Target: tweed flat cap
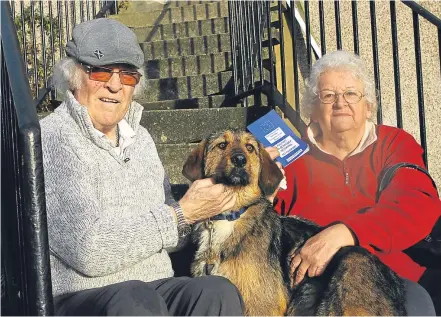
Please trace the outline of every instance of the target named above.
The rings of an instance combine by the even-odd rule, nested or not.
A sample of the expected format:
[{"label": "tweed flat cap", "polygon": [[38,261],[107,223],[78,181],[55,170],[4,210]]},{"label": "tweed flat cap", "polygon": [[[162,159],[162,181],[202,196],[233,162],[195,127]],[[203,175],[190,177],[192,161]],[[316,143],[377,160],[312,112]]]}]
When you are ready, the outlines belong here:
[{"label": "tweed flat cap", "polygon": [[101,66],[122,63],[132,65],[139,68],[144,64],[144,54],[139,45],[135,34],[126,26],[115,20],[106,18],[100,18],[81,23],[75,26],[72,35],[72,39],[66,44],[66,52],[68,56],[75,58],[79,61],[94,66]]}]

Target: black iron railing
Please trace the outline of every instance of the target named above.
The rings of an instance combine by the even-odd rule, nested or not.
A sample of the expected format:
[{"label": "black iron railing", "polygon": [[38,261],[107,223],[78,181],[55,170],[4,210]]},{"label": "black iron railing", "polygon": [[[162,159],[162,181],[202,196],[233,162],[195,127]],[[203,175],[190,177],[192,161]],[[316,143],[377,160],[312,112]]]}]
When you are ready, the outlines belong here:
[{"label": "black iron railing", "polygon": [[[297,127],[305,125],[297,112],[288,106],[285,97],[286,78],[282,76],[283,86],[283,95],[275,89],[276,85],[275,72],[275,62],[273,48],[273,44],[280,44],[283,48],[285,43],[279,41],[275,36],[274,28],[278,26],[278,22],[271,23],[272,12],[278,11],[280,22],[282,13],[281,2],[274,4],[268,1],[239,1],[229,0],[230,33],[232,52],[234,87],[234,96],[227,101],[224,105],[233,104],[242,101],[248,107],[249,96],[254,96],[254,105],[262,105],[262,94],[267,96],[267,102],[271,109],[277,104],[284,113]],[[279,39],[283,37],[283,28],[280,28]],[[262,114],[258,110],[253,116],[254,118]],[[247,117],[246,121],[253,120]],[[301,128],[301,133],[305,130]]]},{"label": "black iron railing", "polygon": [[1,230],[2,280],[2,315],[49,315],[53,314],[52,294],[46,216],[46,210],[40,132],[40,128],[32,98],[28,80],[21,55],[9,2],[1,1],[1,135],[2,139],[1,160],[2,171]]},{"label": "black iron railing", "polygon": [[[34,99],[35,105],[41,104],[52,91],[50,86],[49,79],[55,62],[63,57],[65,44],[70,40],[73,28],[77,24],[91,19],[104,17],[118,12],[118,1],[83,0],[55,1],[48,0],[44,1],[38,1],[32,0],[29,2],[15,0],[10,1],[13,19],[16,27],[26,71],[31,85],[31,91]],[[54,95],[49,99],[54,99]]]},{"label": "black iron railing", "polygon": [[[419,19],[420,17],[436,26],[438,30],[438,54],[441,62],[441,19],[435,16],[415,2],[413,1],[403,1],[403,3],[412,9],[414,36],[414,42],[416,66],[417,87],[418,95],[419,122],[420,126],[420,138],[421,144],[425,151],[423,155],[425,163],[428,164],[427,155],[426,127],[425,120],[424,90],[423,83],[422,65],[421,54],[420,36]],[[401,105],[397,104],[397,108],[401,108]],[[398,40],[394,45],[398,46]],[[441,73],[441,65],[440,67],[440,75]]]},{"label": "black iron railing", "polygon": [[266,1],[228,1],[229,8],[230,26],[231,31],[230,35],[232,51],[232,59],[233,67],[236,71],[234,73],[234,94],[237,95],[253,88],[256,81],[263,83],[264,79],[263,66],[263,49],[264,33],[270,24],[268,22],[270,2]]},{"label": "black iron railing", "polygon": [[[305,79],[308,75],[313,60],[313,54],[316,59],[327,52],[325,13],[325,5],[323,1],[303,1],[302,14],[303,21],[299,22],[300,11],[296,8],[299,2],[279,2],[277,7],[271,7],[260,2],[255,3],[254,12],[259,12],[261,16],[254,19],[265,23],[264,29],[258,24],[250,22],[238,13],[242,12],[248,1],[229,1],[230,8],[234,6],[234,10],[230,10],[230,26],[233,57],[236,61],[233,66],[235,85],[237,87],[236,96],[230,101],[235,102],[257,92],[264,92],[269,98],[268,103],[272,108],[275,104],[280,107],[286,116],[302,134],[304,125],[299,116],[300,92],[299,69],[307,70],[301,73]],[[393,58],[396,120],[398,127],[403,128],[403,113],[401,97],[399,53],[399,47],[397,31],[396,6],[403,4],[410,8],[413,16],[414,48],[415,54],[419,120],[420,141],[424,151],[424,160],[427,165],[427,149],[424,98],[423,71],[421,54],[419,20],[424,19],[437,28],[438,39],[432,39],[438,42],[438,54],[441,60],[441,19],[432,14],[414,1],[389,1],[390,13],[392,51]],[[249,47],[249,43],[242,38],[239,34],[245,34],[245,38],[255,33],[261,36],[255,39],[263,42],[263,38],[272,38],[269,25],[277,25],[282,39],[285,32],[282,21],[283,16],[287,20],[292,36],[292,56],[285,56],[285,47],[280,42],[281,68],[281,94],[276,88],[273,62],[271,52],[266,59],[270,62],[266,63],[269,74],[263,81],[244,81],[240,74],[250,74],[257,65],[250,62],[256,60],[259,52]],[[377,120],[379,124],[383,123],[383,112],[381,100],[380,66],[376,6],[376,1],[369,1],[370,32],[372,47],[372,59],[378,107]],[[360,51],[359,26],[358,20],[359,10],[357,1],[351,1],[353,50],[357,55]],[[287,104],[286,83],[286,72],[285,61],[290,58],[293,62],[293,83],[294,95],[293,100],[295,111]],[[335,36],[337,49],[341,49],[343,45],[342,31],[340,15],[340,1],[334,1]],[[310,9],[316,4],[318,9],[319,48],[314,48],[312,43]],[[266,21],[270,9],[278,9],[278,23],[274,23],[274,19]],[[259,69],[260,76],[266,74]],[[251,53],[251,58],[246,60],[242,56],[248,58]],[[299,34],[304,38],[299,41]]]}]

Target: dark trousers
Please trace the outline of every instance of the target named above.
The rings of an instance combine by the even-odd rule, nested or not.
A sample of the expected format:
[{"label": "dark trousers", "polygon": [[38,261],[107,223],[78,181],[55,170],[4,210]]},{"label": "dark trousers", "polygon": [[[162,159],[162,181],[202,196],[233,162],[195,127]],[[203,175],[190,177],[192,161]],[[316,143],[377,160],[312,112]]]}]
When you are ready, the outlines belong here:
[{"label": "dark trousers", "polygon": [[430,295],[435,307],[436,315],[441,317],[441,269],[427,269],[421,277],[418,283],[424,287]]},{"label": "dark trousers", "polygon": [[80,291],[55,297],[54,301],[55,307],[55,315],[90,316],[115,316],[119,315],[132,316],[151,316],[155,315],[170,316],[201,316],[205,315],[218,316],[243,315],[243,301],[236,287],[225,278],[214,276],[206,276],[193,278],[185,277],[163,279],[151,282],[127,281],[98,288]]},{"label": "dark trousers", "polygon": [[429,294],[422,286],[415,282],[405,279],[404,280],[405,284],[406,298],[405,303],[407,315],[412,316],[436,316],[435,311],[434,305],[431,298]]}]

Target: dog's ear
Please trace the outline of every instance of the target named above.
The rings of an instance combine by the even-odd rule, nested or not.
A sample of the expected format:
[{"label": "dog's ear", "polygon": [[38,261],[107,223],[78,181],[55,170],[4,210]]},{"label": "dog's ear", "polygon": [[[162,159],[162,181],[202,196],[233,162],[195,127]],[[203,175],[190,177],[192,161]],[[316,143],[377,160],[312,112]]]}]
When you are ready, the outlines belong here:
[{"label": "dog's ear", "polygon": [[208,141],[203,139],[196,149],[195,148],[187,159],[183,167],[182,174],[188,179],[192,182],[196,180],[204,178],[204,157],[205,147]]},{"label": "dog's ear", "polygon": [[283,178],[283,175],[279,168],[261,144],[260,145],[260,154],[261,166],[259,180],[259,186],[264,195],[267,196],[272,195],[278,187]]}]

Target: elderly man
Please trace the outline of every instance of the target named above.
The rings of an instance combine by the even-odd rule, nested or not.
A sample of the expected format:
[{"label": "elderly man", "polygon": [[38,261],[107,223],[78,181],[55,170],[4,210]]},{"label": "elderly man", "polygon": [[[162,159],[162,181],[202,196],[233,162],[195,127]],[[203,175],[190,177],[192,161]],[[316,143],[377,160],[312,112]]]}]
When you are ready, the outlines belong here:
[{"label": "elderly man", "polygon": [[73,31],[73,37],[66,47],[67,56],[56,65],[54,72],[54,81],[58,89],[66,92],[65,100],[52,114],[41,121],[53,290],[56,315],[243,315],[242,300],[237,290],[228,280],[218,277],[186,278],[174,278],[168,251],[185,241],[191,224],[232,208],[235,197],[221,185],[215,185],[210,179],[194,182],[184,197],[178,203],[171,197],[170,186],[151,136],[140,124],[143,108],[131,98],[140,89],[141,69],[144,62],[144,55],[133,32],[119,22],[109,19],[98,19],[78,24]]}]

